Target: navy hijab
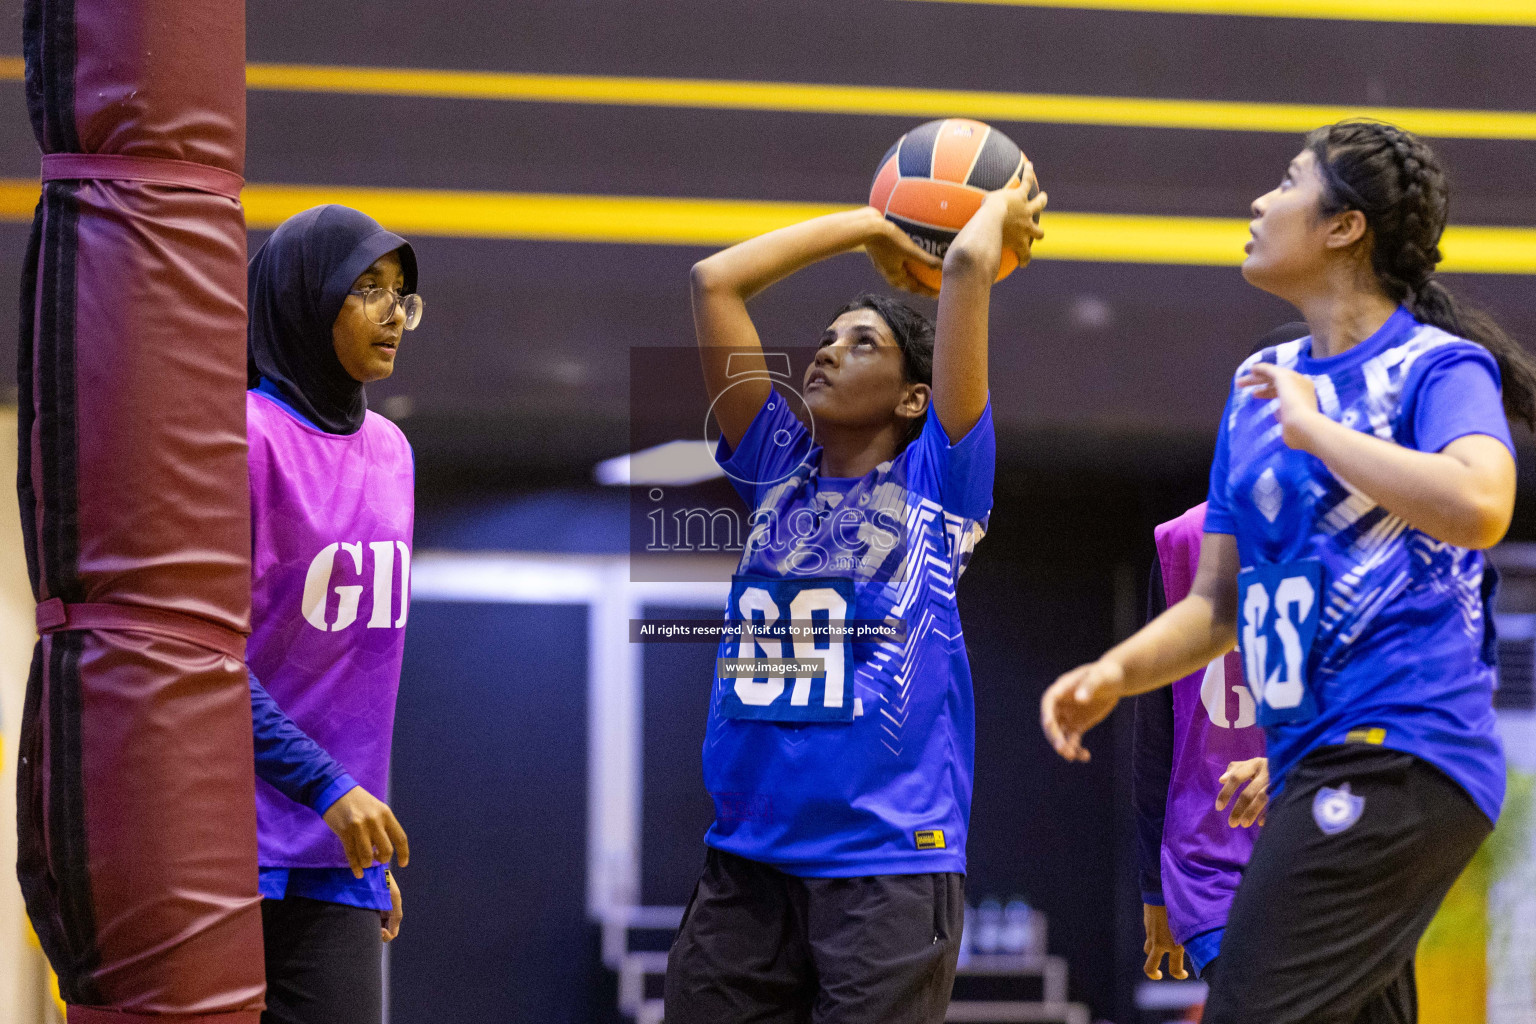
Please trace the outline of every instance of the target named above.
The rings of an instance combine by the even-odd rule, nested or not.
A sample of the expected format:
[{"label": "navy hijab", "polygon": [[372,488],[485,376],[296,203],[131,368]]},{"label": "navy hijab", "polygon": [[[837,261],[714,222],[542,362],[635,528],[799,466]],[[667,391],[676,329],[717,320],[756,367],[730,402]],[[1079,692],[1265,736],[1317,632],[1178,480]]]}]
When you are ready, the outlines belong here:
[{"label": "navy hijab", "polygon": [[248,387],[256,387],[264,377],[292,407],[326,432],[352,434],[362,427],[366,408],[363,385],[346,372],[334,350],[332,327],[356,279],[381,256],[398,249],[407,294],[417,291],[417,263],[411,245],[363,213],[337,204],[306,209],[283,222],[253,256],[248,271]]}]

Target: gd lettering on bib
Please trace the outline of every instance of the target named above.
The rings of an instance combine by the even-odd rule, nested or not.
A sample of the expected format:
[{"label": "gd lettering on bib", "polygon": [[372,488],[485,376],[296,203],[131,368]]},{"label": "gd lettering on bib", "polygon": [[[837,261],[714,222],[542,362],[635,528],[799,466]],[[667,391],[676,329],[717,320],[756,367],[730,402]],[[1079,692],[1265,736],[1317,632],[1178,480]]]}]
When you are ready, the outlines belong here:
[{"label": "gd lettering on bib", "polygon": [[1307,662],[1318,627],[1323,594],[1321,562],[1315,558],[1281,564],[1264,565],[1242,570],[1238,578],[1239,647],[1243,656],[1245,673],[1257,706],[1257,721],[1261,726],[1308,721],[1318,713],[1317,703],[1307,676]]},{"label": "gd lettering on bib", "polygon": [[[737,576],[733,579],[727,618],[738,634],[726,647],[735,657],[722,657],[717,667],[722,690],[721,712],[726,718],[792,723],[848,723],[854,718],[852,641],[836,631],[846,623],[854,606],[854,583],[847,579],[768,579]],[[799,663],[793,666],[773,664],[780,661]],[[727,672],[730,661],[739,663]]]}]

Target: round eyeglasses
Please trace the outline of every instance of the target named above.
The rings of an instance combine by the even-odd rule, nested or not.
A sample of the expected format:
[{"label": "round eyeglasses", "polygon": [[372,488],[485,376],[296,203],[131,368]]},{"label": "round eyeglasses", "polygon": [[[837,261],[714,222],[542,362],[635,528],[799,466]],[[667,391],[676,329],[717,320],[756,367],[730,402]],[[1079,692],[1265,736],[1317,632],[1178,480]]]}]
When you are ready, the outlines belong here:
[{"label": "round eyeglasses", "polygon": [[424,305],[422,297],[415,293],[402,295],[389,289],[375,287],[362,290],[349,290],[348,294],[362,297],[364,314],[372,322],[381,326],[392,322],[397,308],[403,310],[405,317],[404,329],[408,331],[416,329],[421,322]]}]

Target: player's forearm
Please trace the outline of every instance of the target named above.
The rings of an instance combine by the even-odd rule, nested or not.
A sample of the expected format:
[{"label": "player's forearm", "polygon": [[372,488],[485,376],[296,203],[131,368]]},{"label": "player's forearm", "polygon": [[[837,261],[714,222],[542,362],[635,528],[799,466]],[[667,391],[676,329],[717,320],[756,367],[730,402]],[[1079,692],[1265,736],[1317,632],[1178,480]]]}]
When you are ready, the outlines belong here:
[{"label": "player's forearm", "polygon": [[803,268],[828,257],[860,248],[888,223],[874,208],[864,207],[822,216],[757,236],[714,254],[694,265],[691,280],[696,306],[701,295],[723,294],[745,301],[775,283]]},{"label": "player's forearm", "polygon": [[974,277],[988,289],[995,280],[1001,266],[1004,224],[1007,216],[1007,201],[1002,192],[990,194],[977,211],[957,234],[946,253],[944,271],[946,284],[950,279],[951,273]]},{"label": "player's forearm", "polygon": [[1304,447],[1340,478],[1416,528],[1441,541],[1463,547],[1482,549],[1497,543],[1507,529],[1512,513],[1513,481],[1482,466],[1472,466],[1447,453],[1420,452],[1350,428],[1319,414],[1307,421]]},{"label": "player's forearm", "polygon": [[1122,696],[1145,693],[1202,669],[1217,657],[1232,649],[1237,638],[1234,618],[1219,614],[1214,601],[1199,593],[1191,593],[1131,637],[1106,653],[1102,660],[1118,664],[1124,672]]},{"label": "player's forearm", "polygon": [[736,381],[730,402],[716,408],[716,417],[730,442],[736,445],[771,391],[758,337],[745,302],[775,282],[819,260],[863,246],[875,233],[891,227],[872,207],[821,216],[758,236],[717,253],[694,265],[691,276],[691,296],[697,339],[700,347],[706,386],[712,402]]},{"label": "player's forearm", "polygon": [[1005,205],[989,198],[959,233],[946,254],[936,328],[933,376],[933,407],[951,441],[958,441],[975,425],[984,410],[988,393],[988,343],[990,292],[1000,266]]},{"label": "player's forearm", "polygon": [[322,813],[334,798],[331,789],[339,781],[351,778],[343,767],[294,723],[251,673],[248,684],[252,706],[253,736],[256,775],[293,801],[309,806]]}]

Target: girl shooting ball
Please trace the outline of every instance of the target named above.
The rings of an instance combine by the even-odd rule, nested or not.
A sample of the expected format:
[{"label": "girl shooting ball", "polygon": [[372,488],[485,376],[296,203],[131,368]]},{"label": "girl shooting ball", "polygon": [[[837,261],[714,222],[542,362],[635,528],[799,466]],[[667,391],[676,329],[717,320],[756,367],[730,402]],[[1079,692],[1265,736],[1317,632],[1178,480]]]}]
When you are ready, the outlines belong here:
[{"label": "girl shooting ball", "polygon": [[[704,749],[704,778],[716,806],[705,866],[668,959],[665,1014],[669,1024],[821,1020],[888,1024],[942,1022],[949,1001],[963,920],[962,884],[974,745],[971,683],[953,590],[990,512],[995,448],[987,384],[988,298],[1005,254],[1027,264],[1046,196],[1029,199],[1034,171],[1025,165],[1022,184],[990,192],[940,261],[872,207],[828,215],[751,239],[699,262],[692,274],[693,306],[706,383],[722,435],[718,457],[759,525],[749,539],[731,589],[728,619],[760,637],[722,641],[721,658],[793,655],[821,662],[821,674],[715,676]],[[804,400],[814,435],[772,387],[747,301],[774,283],[828,257],[862,248],[893,286],[934,295],[909,265],[943,272],[936,326],[901,302],[871,295],[855,299],[833,317],[803,378]],[[905,638],[866,644],[831,635],[791,642],[775,625],[904,621]],[[783,532],[769,525],[793,521],[801,527]]]}]

